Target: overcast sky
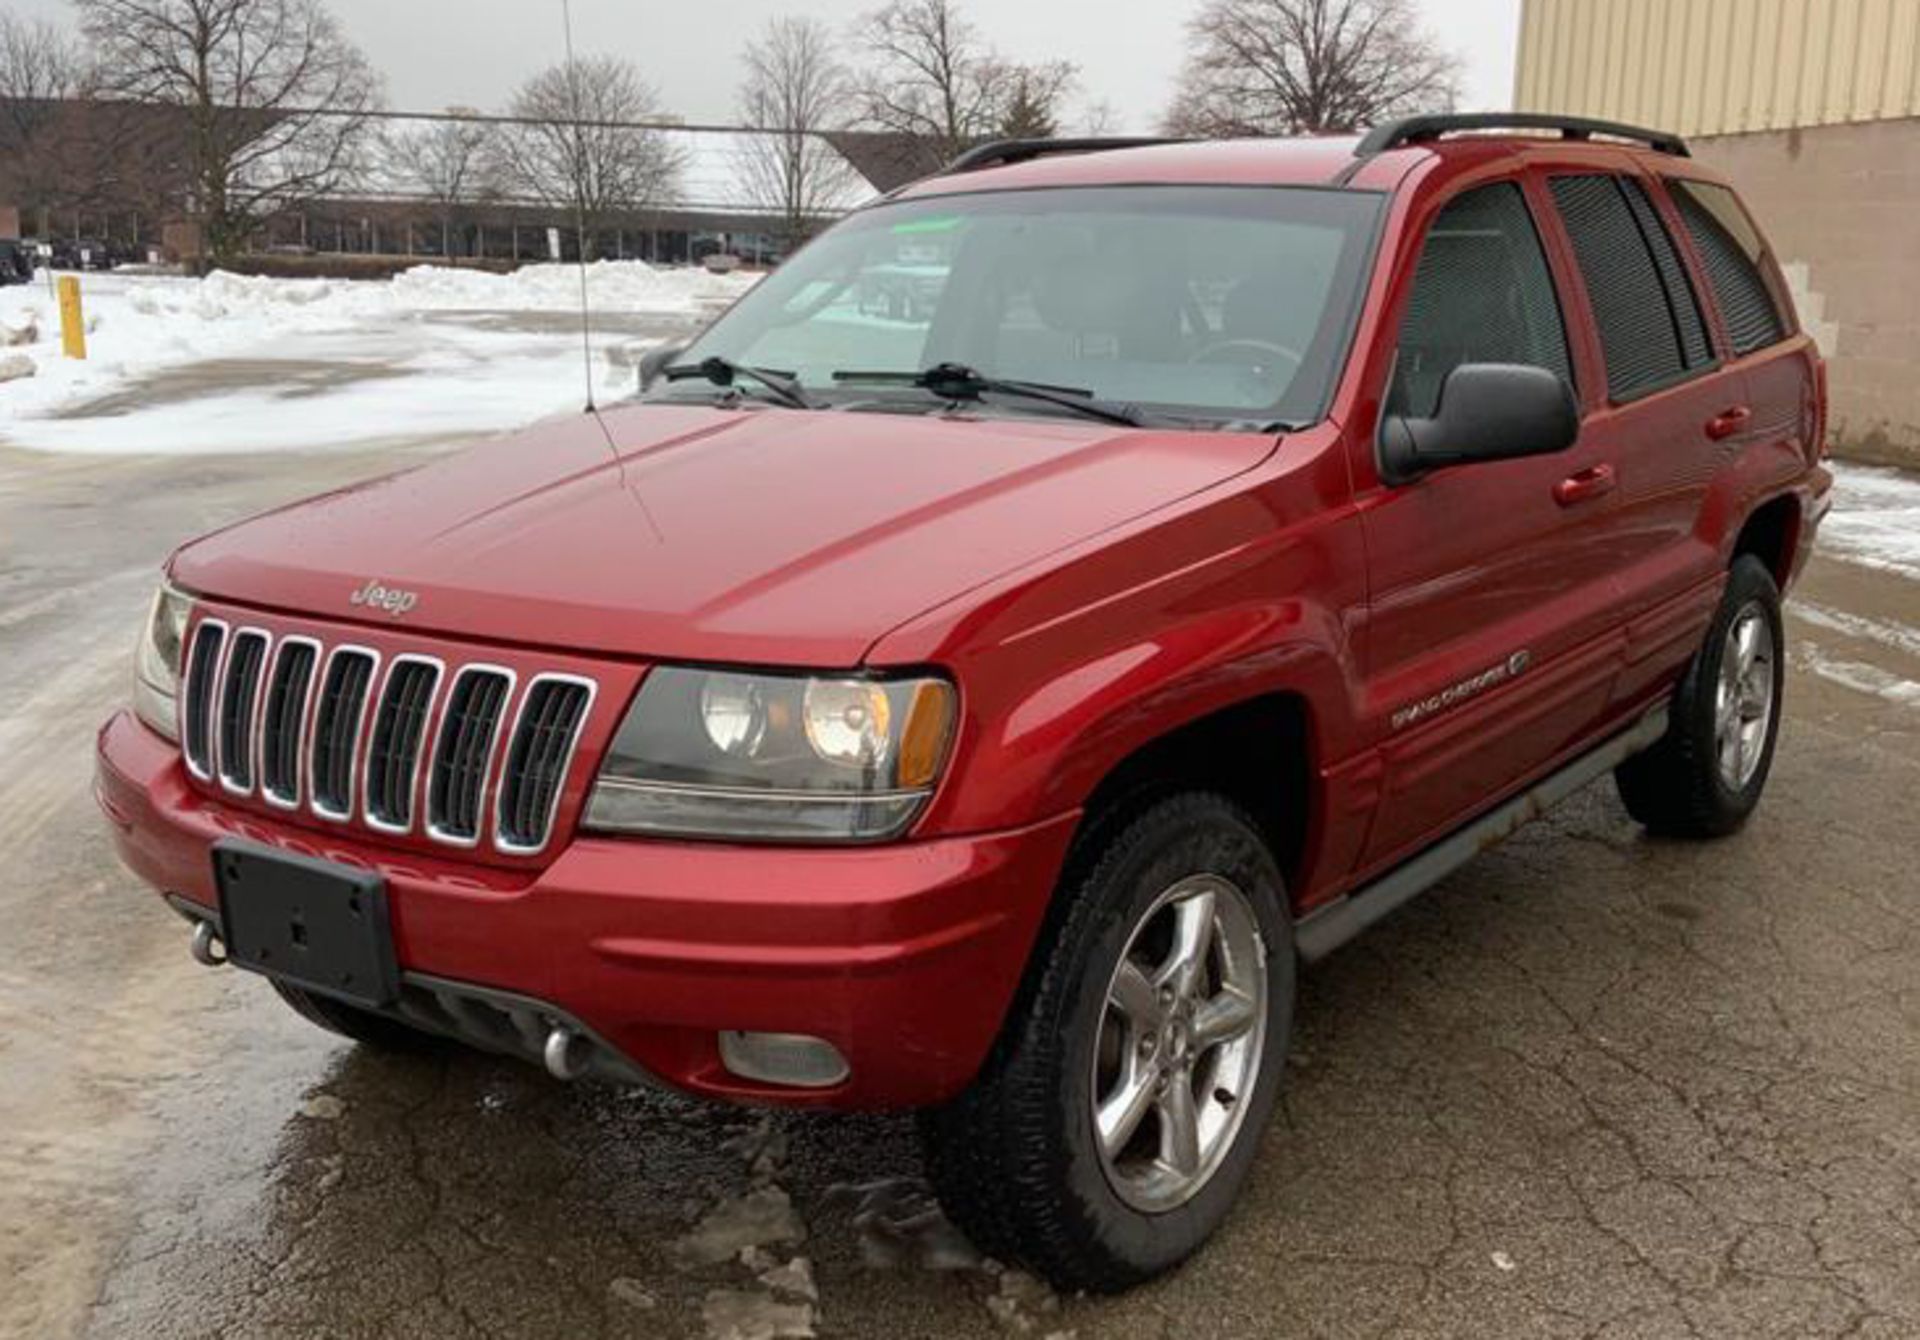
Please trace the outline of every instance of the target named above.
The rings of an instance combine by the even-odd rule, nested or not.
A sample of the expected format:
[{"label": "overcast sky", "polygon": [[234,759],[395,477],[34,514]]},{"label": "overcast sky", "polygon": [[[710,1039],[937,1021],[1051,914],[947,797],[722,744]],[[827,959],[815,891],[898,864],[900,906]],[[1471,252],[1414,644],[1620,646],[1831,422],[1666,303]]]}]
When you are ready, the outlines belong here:
[{"label": "overcast sky", "polygon": [[[518,81],[560,57],[563,47],[559,0],[331,0],[331,6],[349,33],[387,77],[392,106],[412,111],[459,105],[498,110]],[[1016,59],[1068,59],[1080,67],[1085,100],[1111,104],[1121,130],[1150,131],[1165,106],[1183,53],[1184,27],[1199,0],[964,0],[964,8],[994,45]],[[805,11],[840,27],[874,7],[878,0],[730,0],[707,6],[667,0],[572,0],[576,49],[631,57],[660,92],[665,108],[693,120],[732,120],[740,42],[773,15]],[[1467,62],[1466,108],[1499,109],[1510,105],[1520,0],[1419,0],[1432,30]],[[0,0],[8,8],[65,22],[71,12],[65,0]]]}]

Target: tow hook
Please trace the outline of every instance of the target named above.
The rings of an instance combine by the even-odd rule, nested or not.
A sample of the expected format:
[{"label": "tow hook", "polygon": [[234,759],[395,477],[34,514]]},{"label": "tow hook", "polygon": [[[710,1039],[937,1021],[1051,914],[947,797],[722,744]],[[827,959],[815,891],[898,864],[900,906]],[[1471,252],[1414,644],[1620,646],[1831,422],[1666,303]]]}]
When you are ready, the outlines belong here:
[{"label": "tow hook", "polygon": [[563,1025],[555,1024],[547,1034],[543,1049],[543,1059],[546,1070],[557,1080],[572,1081],[584,1074],[590,1061],[591,1043],[581,1034]]},{"label": "tow hook", "polygon": [[196,922],[191,935],[190,951],[194,960],[206,967],[217,967],[225,965],[227,961],[224,944],[211,921],[201,920]]}]

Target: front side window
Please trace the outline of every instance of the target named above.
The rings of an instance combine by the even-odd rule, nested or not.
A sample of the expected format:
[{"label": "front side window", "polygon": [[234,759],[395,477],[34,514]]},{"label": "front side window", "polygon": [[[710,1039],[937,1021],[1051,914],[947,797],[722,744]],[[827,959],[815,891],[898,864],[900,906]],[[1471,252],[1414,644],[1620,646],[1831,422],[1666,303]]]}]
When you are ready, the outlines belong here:
[{"label": "front side window", "polygon": [[1610,397],[1624,402],[1674,383],[1713,361],[1699,304],[1672,241],[1640,183],[1611,176],[1585,175],[1553,178],[1551,188],[1583,274],[1606,362]]},{"label": "front side window", "polygon": [[[953,362],[991,377],[1085,390],[1100,398],[1183,418],[1304,423],[1321,417],[1345,355],[1382,199],[1370,193],[1280,188],[1142,186],[1024,190],[915,199],[862,211],[823,235],[741,300],[683,355],[690,362],[714,356],[795,375],[809,394],[827,404],[875,401],[877,389],[846,377],[849,372],[910,373]],[[699,388],[681,384],[671,394],[698,394]]]},{"label": "front side window", "polygon": [[1520,187],[1506,182],[1470,190],[1444,206],[1426,237],[1402,325],[1388,407],[1391,414],[1422,418],[1435,414],[1446,375],[1465,363],[1500,363],[1542,366],[1573,383],[1563,318],[1544,253]]},{"label": "front side window", "polygon": [[1761,269],[1766,244],[1729,188],[1702,182],[1670,178],[1670,194],[1700,256],[1709,283],[1727,325],[1735,352],[1743,356],[1786,339],[1789,327]]}]

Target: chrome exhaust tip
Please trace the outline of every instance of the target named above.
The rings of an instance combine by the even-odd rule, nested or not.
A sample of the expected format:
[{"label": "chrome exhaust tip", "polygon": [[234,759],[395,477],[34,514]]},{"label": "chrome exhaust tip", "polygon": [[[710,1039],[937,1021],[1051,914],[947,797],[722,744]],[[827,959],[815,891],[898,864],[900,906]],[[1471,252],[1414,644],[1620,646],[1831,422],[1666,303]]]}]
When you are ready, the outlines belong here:
[{"label": "chrome exhaust tip", "polygon": [[545,1070],[558,1081],[573,1081],[585,1073],[591,1060],[592,1044],[585,1036],[565,1026],[556,1024],[548,1031],[542,1053]]},{"label": "chrome exhaust tip", "polygon": [[224,944],[211,921],[200,920],[195,923],[190,942],[190,952],[195,961],[206,967],[224,966],[227,961]]}]

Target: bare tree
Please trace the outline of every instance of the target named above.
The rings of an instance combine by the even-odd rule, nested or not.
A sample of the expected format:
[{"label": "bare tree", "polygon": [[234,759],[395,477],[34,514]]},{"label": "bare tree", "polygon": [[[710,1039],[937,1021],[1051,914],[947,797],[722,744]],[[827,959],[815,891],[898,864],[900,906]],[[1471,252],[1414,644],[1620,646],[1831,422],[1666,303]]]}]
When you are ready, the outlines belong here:
[{"label": "bare tree", "polygon": [[955,0],[895,0],[862,20],[861,41],[873,59],[872,71],[861,80],[858,92],[863,122],[876,129],[925,138],[943,159],[980,140],[1058,125],[1062,104],[1075,83],[1077,70],[1068,62],[1027,65],[1004,58],[984,44],[973,25],[960,13]]},{"label": "bare tree", "polygon": [[748,138],[743,179],[754,205],[780,217],[781,241],[790,249],[802,243],[841,203],[858,175],[821,132],[842,127],[850,110],[851,85],[846,68],[835,55],[835,37],[823,23],[807,16],[771,19],[759,38],[748,42],[743,58],[747,73],[740,91],[741,114],[748,125],[763,132]]},{"label": "bare tree", "polygon": [[1166,126],[1171,133],[1204,137],[1347,133],[1411,111],[1451,109],[1459,95],[1460,62],[1421,27],[1414,0],[1208,0],[1190,28],[1190,52]]},{"label": "bare tree", "polygon": [[320,0],[73,0],[98,59],[101,90],[110,97],[182,107],[186,123],[191,196],[185,207],[201,227],[204,247],[216,261],[243,250],[267,216],[337,190],[364,169],[374,139],[369,115],[381,102],[381,85],[360,51],[346,38]]},{"label": "bare tree", "polygon": [[594,255],[594,236],[616,219],[668,205],[676,198],[685,156],[660,130],[632,124],[660,119],[658,96],[630,62],[611,56],[588,56],[554,66],[529,79],[514,96],[511,112],[528,123],[509,127],[497,138],[497,162],[503,183],[517,193],[576,214],[583,232],[579,240],[584,256]]},{"label": "bare tree", "polygon": [[83,86],[83,62],[77,47],[61,29],[45,21],[29,21],[8,13],[0,13],[0,166],[8,185],[9,202],[45,210],[63,196],[59,146],[60,100],[73,97]]},{"label": "bare tree", "polygon": [[[493,147],[493,125],[477,120],[447,119],[392,131],[387,140],[387,155],[391,169],[404,186],[433,200],[440,219],[442,255],[455,255],[455,232],[465,233],[467,209],[496,195],[495,171],[499,158]],[[450,108],[448,116],[479,115],[471,109]]]}]

